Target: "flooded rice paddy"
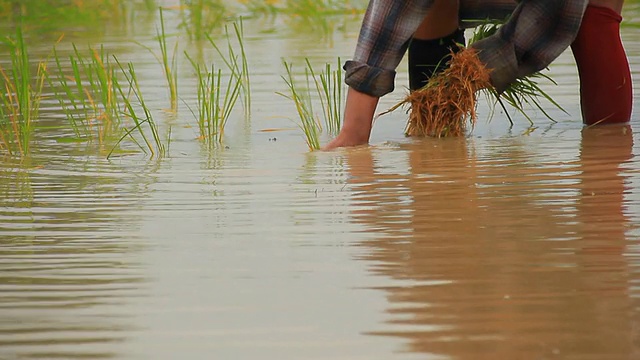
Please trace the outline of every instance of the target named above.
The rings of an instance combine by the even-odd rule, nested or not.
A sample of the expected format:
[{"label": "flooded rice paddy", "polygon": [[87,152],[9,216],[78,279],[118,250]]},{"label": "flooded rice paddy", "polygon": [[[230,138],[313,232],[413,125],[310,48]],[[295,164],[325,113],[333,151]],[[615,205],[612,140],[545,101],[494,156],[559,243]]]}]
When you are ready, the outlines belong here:
[{"label": "flooded rice paddy", "polygon": [[[240,111],[229,121],[222,145],[210,148],[198,141],[197,126],[186,104],[195,98],[195,81],[187,63],[180,63],[181,102],[177,114],[166,111],[168,99],[161,68],[152,54],[134,41],[153,47],[157,17],[141,17],[125,28],[113,25],[98,33],[70,31],[62,48],[71,51],[68,42],[102,44],[121,58],[134,61],[148,106],[154,111],[162,135],[172,138],[166,157],[154,159],[137,150],[109,158],[89,144],[58,141],[70,130],[55,125],[64,121],[56,102],[45,97],[31,156],[25,160],[5,158],[0,163],[0,359],[626,359],[640,359],[640,205],[639,118],[636,110],[630,126],[583,129],[580,119],[577,76],[571,53],[565,53],[549,70],[559,85],[545,87],[569,114],[551,109],[555,125],[533,110],[535,128],[519,117],[512,129],[500,110],[488,122],[490,108],[481,103],[479,125],[464,139],[408,139],[402,135],[407,116],[400,110],[377,119],[370,147],[324,153],[308,151],[291,101],[275,93],[285,91],[283,57],[302,70],[305,57],[317,65],[351,57],[359,26],[358,16],[340,20],[328,35],[276,19],[249,19],[244,22],[245,44],[251,75],[251,115],[246,119]],[[622,30],[636,84],[640,84],[640,31],[630,26]],[[402,63],[396,92],[383,99],[382,110],[401,99],[407,79]],[[46,56],[56,38],[29,38],[31,50]],[[175,31],[177,19],[167,16],[168,27]]]}]

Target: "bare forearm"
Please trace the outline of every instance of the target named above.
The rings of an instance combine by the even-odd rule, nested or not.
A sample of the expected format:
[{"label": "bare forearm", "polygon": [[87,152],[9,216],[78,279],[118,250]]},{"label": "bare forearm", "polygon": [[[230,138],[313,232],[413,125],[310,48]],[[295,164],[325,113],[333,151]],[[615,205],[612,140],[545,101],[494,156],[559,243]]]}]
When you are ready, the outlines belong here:
[{"label": "bare forearm", "polygon": [[378,97],[371,96],[349,87],[345,108],[344,121],[340,134],[337,137],[324,147],[324,150],[329,150],[340,147],[346,147],[368,144],[372,128],[375,112],[379,99]]}]

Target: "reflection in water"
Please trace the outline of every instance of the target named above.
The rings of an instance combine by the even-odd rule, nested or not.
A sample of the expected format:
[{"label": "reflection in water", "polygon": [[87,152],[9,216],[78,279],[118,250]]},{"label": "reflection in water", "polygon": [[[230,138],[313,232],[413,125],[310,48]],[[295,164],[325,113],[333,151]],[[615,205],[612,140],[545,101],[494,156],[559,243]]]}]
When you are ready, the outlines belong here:
[{"label": "reflection in water", "polygon": [[[63,157],[59,159],[49,158],[45,168],[15,172],[4,165],[0,180],[3,197],[0,201],[0,320],[0,359],[35,358],[39,359],[106,358],[117,358],[117,348],[112,343],[124,341],[126,332],[131,330],[130,322],[124,317],[123,306],[128,304],[131,298],[139,295],[141,278],[132,259],[137,247],[131,236],[131,220],[136,220],[128,212],[136,203],[135,195],[121,183],[123,176],[116,172],[109,174],[94,164],[89,165]],[[74,173],[67,169],[78,169]]]},{"label": "reflection in water", "polygon": [[365,149],[348,153],[348,158],[358,193],[356,203],[367,209],[353,212],[354,219],[381,235],[376,240],[363,242],[372,271],[390,279],[390,285],[385,287],[389,301],[389,320],[384,329],[371,333],[407,339],[407,351],[466,359],[574,358],[615,359],[640,358],[640,332],[637,309],[640,305],[631,285],[639,276],[627,259],[633,241],[625,214],[629,201],[625,197],[629,190],[624,171],[632,156],[632,135],[629,128],[584,129],[579,157],[567,160],[550,157],[539,159],[514,143],[499,147],[495,153],[481,157],[475,153],[472,142],[465,139],[426,140],[406,146],[410,167],[409,175],[383,174],[373,151]]},{"label": "reflection in water", "polygon": [[[230,117],[224,145],[212,151],[200,147],[191,108],[198,94],[189,61],[179,61],[181,109],[173,116],[162,111],[169,105],[162,68],[147,47],[157,50],[157,8],[148,14],[104,25],[92,24],[90,32],[73,25],[56,47],[62,58],[74,53],[70,43],[100,45],[123,61],[134,61],[144,95],[164,135],[172,134],[169,155],[155,169],[141,168],[142,154],[120,154],[107,163],[90,144],[59,142],[71,132],[55,99],[46,95],[34,139],[33,164],[11,164],[0,158],[0,359],[368,359],[404,358],[390,353],[398,342],[407,343],[408,359],[433,356],[475,359],[584,358],[639,358],[637,320],[640,281],[640,251],[631,226],[640,222],[634,185],[638,163],[631,160],[631,135],[594,129],[584,133],[582,154],[572,154],[579,143],[547,140],[579,135],[577,128],[560,122],[539,138],[494,139],[506,133],[501,125],[479,127],[472,133],[490,140],[428,140],[391,149],[348,152],[354,185],[345,184],[344,158],[334,153],[315,153],[305,158],[306,147],[300,131],[290,131],[296,108],[274,93],[286,88],[280,78],[283,57],[299,64],[307,57],[315,65],[350,55],[361,22],[341,19],[329,41],[319,41],[323,33],[303,33],[270,18],[247,19],[244,29],[252,92],[251,117]],[[569,54],[551,68],[559,86],[551,88],[552,94],[570,113],[577,114],[575,67]],[[401,112],[379,119],[376,142],[402,137]],[[29,38],[34,59],[48,57],[59,32]],[[181,41],[180,50],[215,63],[215,49]],[[625,38],[633,68],[638,63],[639,31],[626,31]],[[184,40],[178,11],[166,11],[166,28]],[[381,309],[388,306],[388,324],[377,325]],[[368,256],[365,262],[352,262],[353,251]],[[384,291],[359,291],[382,282]],[[162,0],[157,5],[176,5],[179,0]],[[345,217],[355,208],[356,225]],[[380,336],[360,335],[364,328]],[[376,276],[361,273],[368,265]]]}]

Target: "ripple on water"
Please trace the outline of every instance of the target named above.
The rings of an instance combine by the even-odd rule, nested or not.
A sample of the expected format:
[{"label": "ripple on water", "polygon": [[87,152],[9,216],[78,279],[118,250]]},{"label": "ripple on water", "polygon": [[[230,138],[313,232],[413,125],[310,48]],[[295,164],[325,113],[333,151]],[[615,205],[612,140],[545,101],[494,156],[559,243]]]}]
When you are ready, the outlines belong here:
[{"label": "ripple on water", "polygon": [[116,344],[122,342],[136,328],[125,308],[131,300],[141,295],[145,280],[140,270],[141,265],[136,257],[142,246],[137,233],[135,208],[142,195],[136,192],[136,187],[126,183],[128,176],[110,166],[90,161],[50,157],[44,164],[26,168],[3,168],[3,197],[0,212],[0,231],[2,238],[0,245],[0,316],[0,354],[22,358],[118,358]]},{"label": "ripple on water", "polygon": [[[193,114],[181,102],[178,114],[168,114],[162,71],[151,54],[117,32],[102,39],[123,60],[134,59],[146,99],[165,135],[173,134],[168,158],[155,161],[138,152],[117,154],[108,161],[95,145],[57,143],[63,129],[38,130],[33,158],[23,163],[0,161],[0,359],[179,359],[518,359],[525,358],[634,359],[639,357],[640,271],[640,212],[638,190],[637,134],[620,128],[582,130],[579,120],[577,75],[568,51],[550,69],[559,86],[544,85],[570,114],[549,107],[559,123],[553,124],[534,111],[535,127],[516,115],[513,129],[499,110],[489,123],[483,117],[467,139],[404,139],[401,129],[407,117],[401,110],[377,119],[371,147],[326,153],[307,153],[304,140],[290,119],[296,119],[295,106],[274,92],[283,90],[281,58],[292,58],[301,71],[305,52],[315,64],[352,51],[359,22],[347,23],[326,45],[309,33],[299,34],[281,23],[259,20],[246,22],[247,47],[252,69],[252,112],[250,120],[234,113],[223,144],[210,149],[194,139],[199,135]],[[189,64],[180,64],[180,99],[192,105],[197,96]],[[137,19],[135,39],[155,48],[153,17]],[[638,64],[638,32],[624,33],[632,64]],[[44,125],[60,125],[61,113],[43,119]],[[398,93],[381,101],[380,109],[396,104]],[[166,12],[176,26],[182,12]],[[52,96],[42,104],[59,112]],[[481,102],[478,113],[489,114],[491,109]],[[398,85],[406,82],[406,74],[399,72]]]}]

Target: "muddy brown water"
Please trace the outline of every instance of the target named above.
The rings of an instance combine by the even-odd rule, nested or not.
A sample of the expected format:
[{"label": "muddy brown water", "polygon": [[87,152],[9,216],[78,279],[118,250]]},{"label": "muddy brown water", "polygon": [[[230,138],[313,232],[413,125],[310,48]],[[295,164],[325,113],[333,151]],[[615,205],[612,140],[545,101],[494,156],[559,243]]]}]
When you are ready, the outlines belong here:
[{"label": "muddy brown water", "polygon": [[[579,117],[577,76],[571,55],[566,52],[550,69],[559,85],[546,87],[570,114],[550,110],[559,122],[553,125],[533,110],[535,129],[520,117],[511,130],[500,111],[488,122],[489,107],[481,104],[481,121],[466,139],[406,139],[402,134],[405,117],[401,110],[378,119],[369,148],[327,153],[308,153],[301,134],[289,118],[295,118],[293,104],[274,93],[284,90],[282,57],[302,68],[304,56],[319,64],[350,56],[359,24],[357,19],[344,22],[327,39],[314,32],[300,32],[289,22],[254,20],[244,23],[253,91],[252,115],[247,122],[239,115],[230,121],[224,145],[212,151],[198,144],[194,120],[184,105],[175,117],[163,111],[169,104],[159,66],[147,51],[130,42],[134,39],[153,46],[153,17],[129,29],[109,28],[105,35],[73,34],[73,42],[101,42],[124,58],[134,59],[148,99],[164,132],[172,125],[170,155],[158,162],[138,153],[107,159],[87,145],[56,142],[65,130],[53,129],[38,132],[31,161],[1,161],[0,172],[0,359],[636,359],[640,358],[640,165],[638,161],[638,116],[634,114],[631,126],[583,129]],[[636,29],[626,27],[623,33],[636,83],[640,83],[640,37]],[[183,63],[180,81],[184,102],[194,101],[193,76]],[[41,123],[60,123],[61,114],[52,102],[44,108]],[[407,74],[398,74],[398,90],[383,101],[381,109],[400,99]],[[32,47],[45,53],[51,43],[32,40]]]}]

